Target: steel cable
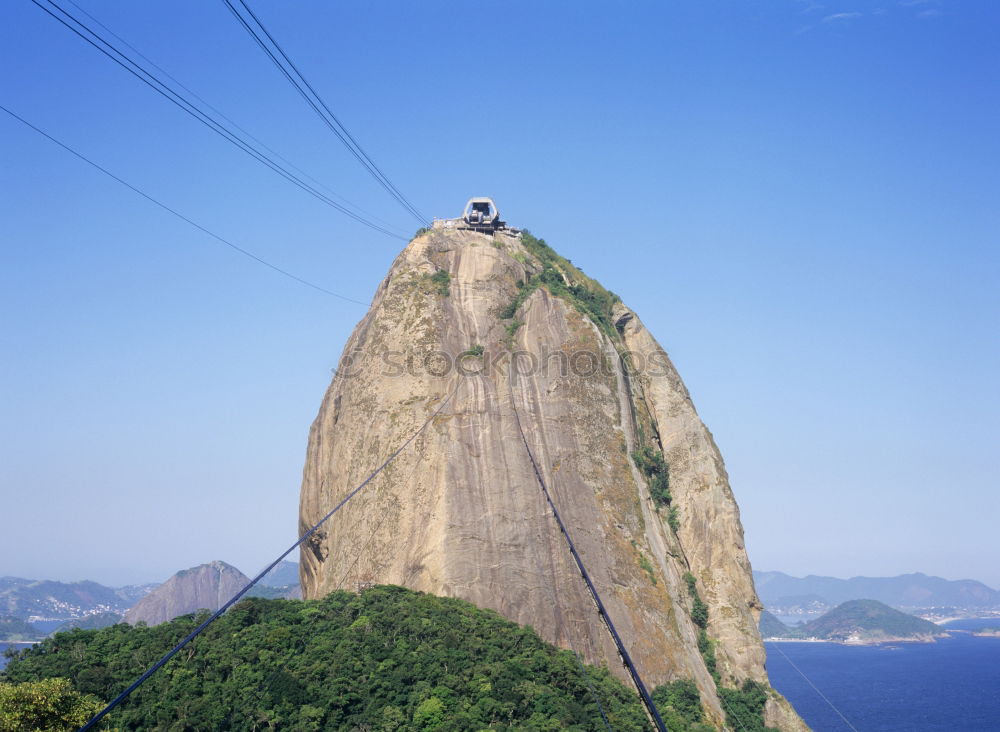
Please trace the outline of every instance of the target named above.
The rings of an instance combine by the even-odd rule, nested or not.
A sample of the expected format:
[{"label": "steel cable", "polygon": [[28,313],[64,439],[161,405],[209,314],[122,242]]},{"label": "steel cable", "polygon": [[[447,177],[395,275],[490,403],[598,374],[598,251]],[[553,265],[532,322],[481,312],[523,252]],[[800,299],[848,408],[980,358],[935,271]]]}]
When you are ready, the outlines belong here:
[{"label": "steel cable", "polygon": [[[258,46],[271,60],[286,79],[340,141],[379,184],[407,211],[423,225],[427,225],[429,221],[399,190],[374,162],[355,139],[314,88],[244,0],[239,1],[261,33],[257,32],[248,21],[229,0],[222,0],[229,10]],[[273,47],[273,51],[261,36],[262,32]],[[276,52],[283,59],[288,68],[278,59]]]},{"label": "steel cable", "polygon": [[200,122],[291,183],[357,222],[395,239],[406,241],[406,238],[362,217],[327,196],[282,166],[172,88],[95,31],[62,7],[54,0],[46,0],[49,4],[78,26],[78,28],[54,12],[39,0],[31,0],[35,5],[148,86]]},{"label": "steel cable", "polygon": [[166,663],[242,597],[289,554],[314,534],[317,530],[386,468],[433,420],[449,402],[457,390],[457,384],[455,389],[444,399],[438,407],[421,425],[415,432],[363,481],[340,501],[324,516],[287,549],[252,579],[245,586],[148,669],[127,688],[80,728],[79,732],[86,732],[92,729],[109,713]]}]

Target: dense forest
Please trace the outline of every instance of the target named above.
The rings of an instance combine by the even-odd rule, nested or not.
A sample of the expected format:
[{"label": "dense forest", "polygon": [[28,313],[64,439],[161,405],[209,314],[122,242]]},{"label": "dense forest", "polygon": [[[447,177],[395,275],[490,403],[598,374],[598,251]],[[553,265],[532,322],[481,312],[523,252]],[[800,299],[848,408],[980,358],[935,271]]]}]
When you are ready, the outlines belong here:
[{"label": "dense forest", "polygon": [[[110,726],[119,729],[211,730],[216,729],[400,729],[467,730],[516,728],[530,730],[605,730],[602,710],[614,730],[647,730],[649,724],[634,692],[603,669],[582,665],[572,653],[544,643],[534,631],[464,602],[383,585],[357,595],[339,591],[315,602],[251,598],[240,603],[205,631],[110,716]],[[62,632],[12,659],[0,680],[9,692],[19,684],[57,678],[71,680],[73,692],[88,700],[110,700],[203,618],[191,615],[153,627],[118,625],[106,629]],[[671,730],[706,730],[695,684],[681,680],[655,689],[654,696]]]}]

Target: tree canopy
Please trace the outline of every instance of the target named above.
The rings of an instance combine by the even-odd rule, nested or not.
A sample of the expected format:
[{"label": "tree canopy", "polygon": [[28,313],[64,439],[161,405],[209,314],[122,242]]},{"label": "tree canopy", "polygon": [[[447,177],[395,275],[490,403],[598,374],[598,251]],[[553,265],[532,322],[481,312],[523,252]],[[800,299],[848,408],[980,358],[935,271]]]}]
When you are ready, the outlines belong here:
[{"label": "tree canopy", "polygon": [[[583,667],[571,653],[543,642],[533,630],[459,600],[432,596],[382,585],[357,595],[339,591],[315,601],[250,598],[240,603],[212,625],[110,715],[110,725],[118,729],[281,729],[312,730],[338,728],[456,730],[504,729],[549,730],[605,730],[596,698],[616,730],[647,730],[648,722],[635,694],[602,668]],[[72,679],[72,692],[108,701],[160,656],[193,629],[204,616],[190,615],[153,627],[119,625],[97,630],[77,630],[58,634],[12,659],[2,679],[13,683],[55,678]],[[700,729],[700,702],[693,684],[681,687],[676,685],[657,695],[683,729]]]}]

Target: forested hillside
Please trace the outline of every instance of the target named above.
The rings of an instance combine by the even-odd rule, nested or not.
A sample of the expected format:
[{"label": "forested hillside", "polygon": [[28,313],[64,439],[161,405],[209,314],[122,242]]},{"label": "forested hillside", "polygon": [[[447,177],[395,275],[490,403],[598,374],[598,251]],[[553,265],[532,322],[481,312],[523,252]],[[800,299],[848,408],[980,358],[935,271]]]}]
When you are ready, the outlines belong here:
[{"label": "forested hillside", "polygon": [[[535,632],[459,600],[436,597],[384,585],[356,595],[338,591],[317,601],[246,599],[217,621],[111,716],[111,726],[122,729],[242,729],[279,727],[285,729],[405,729],[474,730],[492,728],[604,730],[598,700],[615,730],[646,730],[648,724],[635,694],[602,669],[581,666],[572,654],[542,642]],[[47,678],[69,678],[77,691],[108,701],[199,622],[199,617],[189,615],[155,627],[118,625],[100,630],[77,630],[56,635],[12,660],[0,681],[17,683]],[[671,730],[699,730],[702,712],[695,685],[680,680],[654,692]]]},{"label": "forested hillside", "polygon": [[943,634],[943,629],[931,622],[906,614],[875,600],[854,600],[842,604],[821,617],[806,624],[797,630],[803,637],[813,637],[834,640],[841,640],[851,637],[869,640],[876,640],[880,638],[916,638],[931,637]]}]

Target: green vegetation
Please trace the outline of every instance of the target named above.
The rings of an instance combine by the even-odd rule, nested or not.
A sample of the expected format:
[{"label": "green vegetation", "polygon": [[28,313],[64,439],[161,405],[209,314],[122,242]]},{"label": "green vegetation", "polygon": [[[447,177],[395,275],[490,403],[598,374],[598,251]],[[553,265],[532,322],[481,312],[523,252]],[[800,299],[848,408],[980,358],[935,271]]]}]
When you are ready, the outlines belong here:
[{"label": "green vegetation", "polygon": [[708,618],[708,609],[706,604],[702,601],[698,592],[696,578],[688,571],[684,576],[689,594],[692,598],[692,602],[691,619],[698,627],[703,629],[707,628]]},{"label": "green vegetation", "polygon": [[932,622],[904,613],[875,600],[853,600],[841,604],[820,617],[804,625],[794,629],[796,635],[834,640],[843,640],[852,636],[865,640],[878,640],[882,638],[902,638],[939,635],[943,630]]},{"label": "green vegetation", "polygon": [[425,279],[429,280],[434,290],[440,295],[446,297],[450,295],[450,286],[451,278],[450,273],[446,270],[438,270],[432,275],[423,275]]},{"label": "green vegetation", "polygon": [[[499,318],[503,320],[514,318],[519,308],[531,293],[539,287],[545,287],[550,293],[567,301],[593,322],[604,332],[616,340],[619,336],[612,324],[612,307],[621,299],[584,274],[567,259],[559,255],[542,239],[537,238],[525,230],[522,234],[522,244],[536,259],[541,269],[530,276],[527,282],[519,281],[517,293],[511,303],[500,311]],[[528,265],[527,259],[518,252],[514,256],[516,260]]]},{"label": "green vegetation", "polygon": [[421,227],[416,230],[413,239],[419,237],[431,231],[431,227]]},{"label": "green vegetation", "polygon": [[944,630],[932,622],[904,613],[875,600],[853,600],[844,603],[806,624],[791,627],[787,626],[766,610],[762,612],[759,625],[763,637],[812,638],[835,641],[853,640],[877,642],[882,640],[916,638],[939,635]]},{"label": "green vegetation", "polygon": [[[403,729],[480,730],[485,728],[539,730],[604,730],[603,722],[587,685],[590,681],[615,730],[645,730],[648,724],[634,691],[621,684],[604,668],[586,667],[586,679],[572,653],[544,643],[536,633],[462,601],[431,596],[383,585],[356,595],[339,591],[317,601],[246,599],[218,620],[111,715],[110,725],[122,729]],[[189,615],[151,628],[118,625],[100,630],[78,630],[57,635],[15,657],[3,673],[4,681],[19,683],[57,677],[72,679],[73,692],[110,700],[165,651],[191,631],[204,616]],[[676,702],[688,715],[690,704]]]},{"label": "green vegetation", "polygon": [[721,678],[717,669],[717,662],[715,654],[715,641],[709,637],[705,629],[700,629],[697,640],[699,653],[701,654],[707,669],[718,687],[721,683]]},{"label": "green vegetation", "polygon": [[639,564],[642,569],[646,571],[653,585],[657,585],[657,581],[653,567],[646,556],[639,550]]},{"label": "green vegetation", "polygon": [[740,689],[718,688],[719,693],[723,708],[726,713],[727,723],[731,729],[747,730],[745,732],[778,732],[773,728],[765,726],[763,719],[763,713],[768,693],[768,687],[758,682],[747,679]]},{"label": "green vegetation", "polygon": [[11,616],[2,616],[0,619],[0,640],[12,642],[25,641],[32,641],[41,639],[45,634],[24,620]]},{"label": "green vegetation", "polygon": [[511,323],[506,325],[506,334],[508,339],[512,339],[517,330],[524,324],[523,321],[514,319]]},{"label": "green vegetation", "polygon": [[668,524],[675,533],[679,531],[680,525],[677,508],[674,505],[669,508],[667,519]]},{"label": "green vegetation", "polygon": [[88,695],[84,695],[73,689],[70,681],[64,678],[50,678],[37,681],[16,684],[0,683],[0,730],[11,732],[78,729],[105,706],[97,698]]},{"label": "green vegetation", "polygon": [[692,600],[691,619],[699,629],[698,638],[698,647],[708,671],[715,681],[717,690],[727,717],[727,722],[730,728],[744,730],[751,732],[765,732],[772,729],[765,726],[763,720],[763,710],[767,697],[768,687],[752,680],[746,680],[740,689],[723,688],[717,666],[715,651],[715,641],[708,636],[707,631],[709,612],[707,605],[702,601],[697,589],[697,579],[688,571],[683,577]]},{"label": "green vegetation", "polygon": [[697,582],[693,574],[686,572],[684,578],[688,591],[692,599],[691,619],[699,629],[698,638],[698,649],[702,656],[708,671],[715,681],[718,687],[721,683],[721,678],[717,670],[717,664],[714,647],[714,641],[707,635],[708,613],[708,607],[701,599],[697,589]]},{"label": "green vegetation", "polygon": [[686,679],[681,679],[655,688],[651,695],[664,722],[669,730],[682,730],[686,732],[710,732],[715,728],[703,723],[704,717],[701,705],[700,694],[694,682]]},{"label": "green vegetation", "polygon": [[527,283],[522,280],[517,280],[517,285],[518,291],[514,298],[499,314],[499,318],[503,320],[514,318],[518,310],[523,303],[532,292],[537,289],[538,283],[533,276]]},{"label": "green vegetation", "polygon": [[637,467],[646,478],[649,486],[650,493],[657,507],[670,506],[672,498],[669,488],[669,470],[662,453],[649,446],[633,452],[632,457]]},{"label": "green vegetation", "polygon": [[484,352],[484,347],[480,344],[476,344],[460,354],[458,358],[473,357],[481,357]]},{"label": "green vegetation", "polygon": [[619,336],[612,323],[612,308],[619,298],[595,280],[587,276],[569,260],[559,255],[542,239],[537,238],[525,229],[522,233],[522,243],[527,250],[536,257],[542,266],[541,272],[536,275],[538,282],[546,287],[553,295],[566,299],[582,313],[590,318],[599,328],[614,339]]}]

